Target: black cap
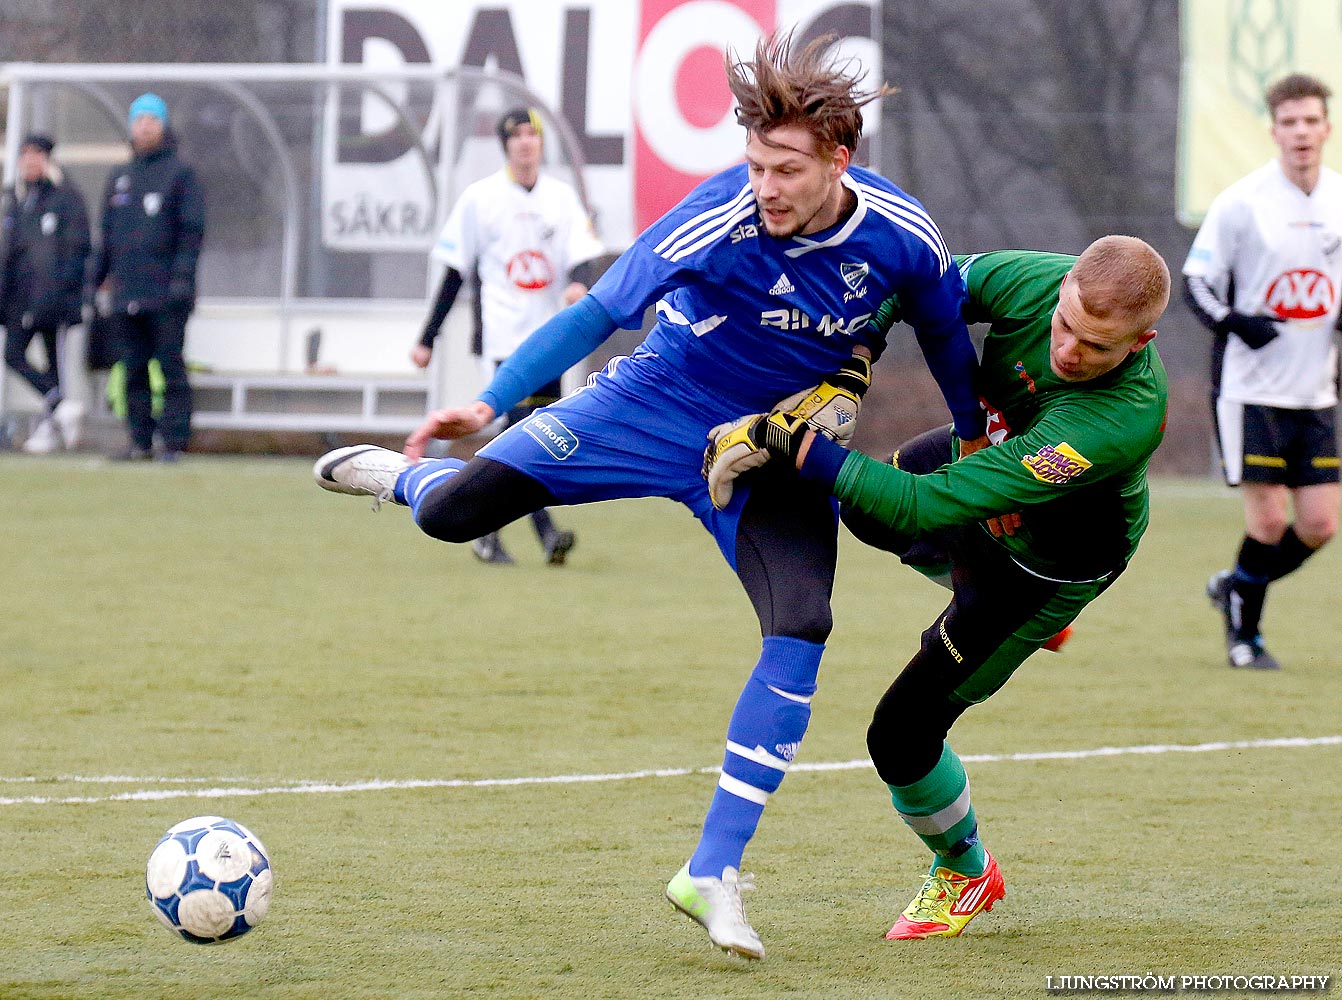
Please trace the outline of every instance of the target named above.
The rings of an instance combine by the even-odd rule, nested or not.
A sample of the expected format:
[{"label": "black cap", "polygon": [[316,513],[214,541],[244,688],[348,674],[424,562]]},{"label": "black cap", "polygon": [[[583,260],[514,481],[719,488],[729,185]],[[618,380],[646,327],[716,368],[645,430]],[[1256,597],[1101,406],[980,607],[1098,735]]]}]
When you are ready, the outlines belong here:
[{"label": "black cap", "polygon": [[50,155],[54,147],[54,140],[45,134],[33,133],[25,137],[20,148],[33,147],[38,148],[46,155]]},{"label": "black cap", "polygon": [[499,120],[497,126],[497,131],[500,141],[506,146],[507,141],[513,134],[517,127],[523,124],[531,124],[539,135],[544,133],[540,114],[538,109],[524,106],[519,106],[506,111]]}]

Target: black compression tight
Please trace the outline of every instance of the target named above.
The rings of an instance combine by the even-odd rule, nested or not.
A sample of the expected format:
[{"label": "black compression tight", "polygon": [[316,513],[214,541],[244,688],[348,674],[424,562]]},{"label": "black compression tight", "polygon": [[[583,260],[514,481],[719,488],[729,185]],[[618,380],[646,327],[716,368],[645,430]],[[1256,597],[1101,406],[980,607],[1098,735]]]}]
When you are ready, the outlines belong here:
[{"label": "black compression tight", "polygon": [[557,503],[550,491],[532,477],[497,461],[477,456],[444,484],[432,490],[418,509],[416,521],[425,533],[439,540],[457,543],[468,542],[499,529],[520,517]]},{"label": "black compression tight", "polygon": [[[805,482],[765,470],[757,474],[741,519],[736,542],[737,573],[760,620],[762,634],[786,636],[824,644],[833,625],[830,606],[838,541],[833,504],[827,493]],[[468,542],[542,508],[558,503],[552,493],[534,478],[497,461],[477,456],[444,484],[431,491],[418,510],[417,521],[423,532],[439,540],[457,543]]]}]

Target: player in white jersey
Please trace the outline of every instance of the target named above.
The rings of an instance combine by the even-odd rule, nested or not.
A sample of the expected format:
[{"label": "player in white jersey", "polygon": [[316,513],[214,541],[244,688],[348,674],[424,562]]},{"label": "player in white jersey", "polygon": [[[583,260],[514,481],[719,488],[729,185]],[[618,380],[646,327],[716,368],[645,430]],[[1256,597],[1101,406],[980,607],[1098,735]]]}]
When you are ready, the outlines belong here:
[{"label": "player in white jersey", "polygon": [[1214,414],[1226,482],[1243,490],[1246,529],[1234,569],[1213,574],[1206,592],[1225,619],[1228,662],[1232,666],[1275,670],[1279,663],[1265,648],[1259,626],[1268,585],[1293,571],[1336,534],[1339,500],[1339,462],[1336,442],[1337,358],[1335,335],[1342,303],[1342,175],[1322,165],[1322,148],[1331,131],[1326,102],[1332,92],[1316,78],[1294,73],[1273,85],[1265,95],[1280,156],[1227,188],[1213,201],[1184,266],[1186,298],[1202,322],[1215,332],[1213,359]]},{"label": "player in white jersey", "polygon": [[[580,300],[594,280],[593,261],[605,251],[592,230],[590,219],[573,188],[542,171],[543,123],[536,108],[518,107],[503,113],[496,128],[507,159],[504,168],[468,186],[456,201],[431,255],[446,268],[430,315],[410,358],[420,368],[429,366],[434,343],[467,275],[473,278],[476,292],[475,349],[490,375],[533,332],[562,308]],[[557,529],[544,507],[530,515],[548,564],[562,565],[575,540],[571,531]],[[505,423],[509,426],[560,396],[559,379],[555,379],[510,410]],[[513,562],[494,531],[474,541],[473,550],[482,561],[501,564]]]},{"label": "player in white jersey", "polygon": [[[954,418],[965,453],[988,443],[973,381],[978,362],[961,313],[964,285],[939,232],[920,204],[880,176],[849,165],[862,130],[862,106],[887,91],[861,91],[848,63],[827,56],[828,37],[793,52],[787,37],[759,43],[752,63],[728,58],[727,75],[747,137],[744,163],[709,178],[638,238],[583,299],[548,322],[509,359],[474,404],[436,412],[408,439],[405,455],[366,445],[339,449],[319,459],[313,470],[319,486],[337,493],[372,494],[410,507],[421,530],[438,539],[463,542],[547,503],[581,503],[625,497],[660,496],[681,502],[704,524],[737,574],[758,616],[762,649],[731,715],[721,773],[693,856],[665,888],[669,901],[706,928],[711,943],[743,958],[762,959],[765,948],[743,912],[741,860],[769,798],[779,787],[806,733],[823,649],[833,623],[830,604],[837,552],[837,511],[829,494],[766,468],[742,478],[719,510],[700,472],[709,432],[747,409],[777,407],[798,432],[810,426],[846,441],[870,378],[870,359],[885,343],[873,319],[879,303],[897,293]],[[501,434],[471,461],[418,461],[428,440],[471,434],[532,389],[587,355],[619,327],[636,328],[655,302],[659,321],[632,357],[615,359],[579,390]],[[687,626],[701,652],[714,643]]]}]

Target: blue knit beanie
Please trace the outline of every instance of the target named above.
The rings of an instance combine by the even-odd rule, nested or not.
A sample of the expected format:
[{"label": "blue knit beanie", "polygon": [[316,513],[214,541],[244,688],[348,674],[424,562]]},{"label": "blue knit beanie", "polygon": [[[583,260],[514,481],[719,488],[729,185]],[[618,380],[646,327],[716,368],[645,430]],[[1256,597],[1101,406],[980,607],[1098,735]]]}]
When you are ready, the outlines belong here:
[{"label": "blue knit beanie", "polygon": [[154,93],[145,93],[136,98],[130,105],[128,119],[132,125],[136,118],[142,115],[149,115],[158,119],[162,124],[166,125],[168,121],[168,108],[163,99]]}]

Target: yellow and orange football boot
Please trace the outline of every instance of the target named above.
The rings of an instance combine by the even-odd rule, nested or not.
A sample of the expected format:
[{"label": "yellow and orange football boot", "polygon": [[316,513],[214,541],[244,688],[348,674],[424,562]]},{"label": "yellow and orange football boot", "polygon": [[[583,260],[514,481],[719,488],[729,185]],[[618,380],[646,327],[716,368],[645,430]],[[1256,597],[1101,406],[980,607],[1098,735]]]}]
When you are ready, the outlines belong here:
[{"label": "yellow and orange football boot", "polygon": [[991,910],[993,904],[1005,897],[1005,885],[997,861],[988,853],[986,870],[975,879],[940,866],[929,876],[922,889],[886,935],[888,940],[959,936],[972,918],[982,911]]}]

